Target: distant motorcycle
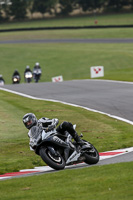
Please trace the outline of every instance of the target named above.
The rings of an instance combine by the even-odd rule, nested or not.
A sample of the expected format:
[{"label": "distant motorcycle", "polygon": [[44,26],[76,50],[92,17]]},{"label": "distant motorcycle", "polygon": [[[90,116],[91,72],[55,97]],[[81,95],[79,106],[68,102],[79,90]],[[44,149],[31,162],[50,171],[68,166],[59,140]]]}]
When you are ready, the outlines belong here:
[{"label": "distant motorcycle", "polygon": [[30,83],[32,80],[32,72],[28,71],[24,74],[25,78],[25,82],[27,83]]},{"label": "distant motorcycle", "polygon": [[4,78],[3,80],[2,75],[0,75],[0,86],[3,86],[5,83]]},{"label": "distant motorcycle", "polygon": [[0,86],[4,85],[4,81],[2,80],[0,80]]},{"label": "distant motorcycle", "polygon": [[[72,136],[67,132],[65,132],[65,136],[57,132],[55,128],[51,131],[47,132],[46,133],[44,129],[42,133],[40,136],[34,134],[33,144],[35,152],[35,153],[39,155],[45,163],[54,169],[59,170],[63,169],[66,167],[65,166],[83,162],[87,163],[89,165],[96,164],[99,160],[99,154],[96,148],[89,142],[85,140],[81,140],[85,143],[82,147],[74,141],[72,141]],[[67,150],[67,157],[66,154],[66,148]],[[82,133],[81,136],[79,137],[82,137]]]},{"label": "distant motorcycle", "polygon": [[34,69],[33,72],[33,77],[36,83],[40,80],[41,74],[42,73],[40,68],[38,69]]},{"label": "distant motorcycle", "polygon": [[14,75],[12,78],[12,83],[15,84],[19,84],[20,82],[20,76],[18,75]]}]

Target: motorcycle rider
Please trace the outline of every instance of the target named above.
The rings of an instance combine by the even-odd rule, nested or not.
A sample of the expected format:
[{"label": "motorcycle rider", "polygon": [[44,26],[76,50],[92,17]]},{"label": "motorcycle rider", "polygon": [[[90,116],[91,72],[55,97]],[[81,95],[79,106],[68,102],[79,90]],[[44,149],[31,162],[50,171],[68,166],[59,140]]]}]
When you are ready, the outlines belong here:
[{"label": "motorcycle rider", "polygon": [[2,75],[0,75],[0,85],[4,85],[5,84],[5,80],[4,80]]},{"label": "motorcycle rider", "polygon": [[20,75],[17,69],[16,69],[13,74],[13,76],[17,76],[16,75],[20,76]]},{"label": "motorcycle rider", "polygon": [[[18,75],[19,79],[17,83],[19,83],[21,79],[21,77],[17,69],[16,69],[13,74],[12,77],[12,82],[13,80],[13,79],[16,75],[17,77]],[[14,83],[15,82],[13,82],[13,83]]]},{"label": "motorcycle rider", "polygon": [[[56,129],[56,131],[62,134],[64,134],[65,131],[69,132],[70,134],[78,144],[82,146],[84,144],[73,127],[73,125],[69,122],[65,121],[62,123],[56,128],[56,127],[59,122],[60,121],[56,118],[51,119],[44,117],[43,117],[38,120],[37,119],[34,113],[28,113],[23,116],[23,122],[26,128],[29,129],[28,135],[30,139],[30,143],[29,143],[31,150],[34,150],[35,148],[34,144],[35,140],[38,141],[41,139],[41,134],[44,128],[45,132],[47,132],[53,130],[55,127]],[[66,149],[66,150],[68,154],[69,149],[70,148]]]},{"label": "motorcycle rider", "polygon": [[26,83],[25,73],[26,74],[27,72],[31,72],[32,74],[32,72],[29,65],[27,65],[24,72],[24,78]]},{"label": "motorcycle rider", "polygon": [[36,83],[37,81],[38,83],[39,78],[40,79],[42,71],[41,72],[41,68],[39,62],[36,62],[34,67],[33,70],[33,77]]},{"label": "motorcycle rider", "polygon": [[27,72],[31,72],[32,74],[32,72],[29,65],[27,65],[25,69],[24,74]]}]

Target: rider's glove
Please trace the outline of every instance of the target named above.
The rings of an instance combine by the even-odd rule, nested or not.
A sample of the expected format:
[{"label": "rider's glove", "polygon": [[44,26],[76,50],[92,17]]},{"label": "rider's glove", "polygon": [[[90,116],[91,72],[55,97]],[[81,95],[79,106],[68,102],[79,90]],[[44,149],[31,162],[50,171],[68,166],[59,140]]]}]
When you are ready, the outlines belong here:
[{"label": "rider's glove", "polygon": [[48,132],[54,129],[55,127],[55,125],[49,125],[47,129],[46,128],[46,132]]}]

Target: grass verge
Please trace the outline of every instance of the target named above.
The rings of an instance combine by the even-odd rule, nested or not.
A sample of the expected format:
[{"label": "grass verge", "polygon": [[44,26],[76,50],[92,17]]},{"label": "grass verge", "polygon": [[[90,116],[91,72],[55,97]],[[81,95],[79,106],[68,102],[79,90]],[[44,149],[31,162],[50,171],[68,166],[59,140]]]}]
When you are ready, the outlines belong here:
[{"label": "grass verge", "polygon": [[133,194],[132,186],[133,184],[133,162],[128,163],[124,163],[102,166],[97,166],[89,168],[80,169],[72,170],[65,170],[48,174],[42,174],[38,176],[28,177],[16,179],[8,180],[0,182],[1,196],[1,200],[9,200],[7,199],[14,200],[22,199],[29,200],[41,200],[45,199],[52,200],[73,200],[71,199],[82,200],[88,199],[97,200],[101,200],[105,199],[112,200],[116,199],[119,200],[132,200]]},{"label": "grass verge", "polygon": [[132,38],[133,32],[133,28],[112,28],[108,29],[88,29],[70,30],[51,30],[33,31],[26,31],[16,32],[4,33],[0,33],[0,41],[19,40],[27,40],[43,39],[64,39],[68,38],[69,39],[73,38],[76,39],[76,38],[87,39],[106,38]]},{"label": "grass verge", "polygon": [[7,84],[11,84],[12,82],[11,78],[14,71],[16,68],[20,73],[22,78],[21,82],[24,82],[24,78],[23,76],[26,65],[28,65],[33,69],[35,62],[39,62],[42,68],[42,74],[41,81],[45,82],[51,81],[51,78],[55,76],[62,75],[64,80],[82,79],[86,79],[90,78],[90,66],[104,66],[105,75],[101,79],[119,80],[126,81],[133,81],[133,69],[132,65],[133,55],[133,45],[131,44],[77,44],[69,43],[63,44],[65,43],[59,44],[60,43],[54,44],[41,44],[4,44],[0,44],[1,52],[0,50],[1,63],[1,67],[0,72],[3,76]]},{"label": "grass verge", "polygon": [[115,14],[96,15],[80,16],[70,17],[52,18],[50,19],[46,18],[44,19],[27,21],[19,22],[1,23],[1,25],[0,29],[4,29],[19,28],[39,27],[53,27],[70,26],[86,26],[95,25],[95,20],[99,21],[97,25],[120,25],[129,24],[133,24],[132,20],[133,16],[133,13],[122,13],[117,14],[113,13]]}]

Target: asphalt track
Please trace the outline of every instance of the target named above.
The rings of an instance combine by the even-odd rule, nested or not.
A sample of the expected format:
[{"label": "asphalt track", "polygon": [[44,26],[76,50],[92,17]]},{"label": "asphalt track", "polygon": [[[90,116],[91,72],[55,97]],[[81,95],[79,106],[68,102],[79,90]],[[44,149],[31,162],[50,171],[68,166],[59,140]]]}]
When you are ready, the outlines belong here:
[{"label": "asphalt track", "polygon": [[54,83],[51,82],[35,83],[28,84],[24,83],[16,85],[5,85],[3,88],[9,89],[18,92],[33,96],[34,97],[46,99],[50,99],[54,100],[61,101],[82,106],[96,110],[123,118],[129,120],[133,122],[133,83],[131,82],[110,81],[104,80],[98,80],[88,79],[86,80],[78,80],[66,81]]},{"label": "asphalt track", "polygon": [[106,39],[102,38],[98,39],[80,39],[76,38],[78,39],[35,39],[29,40],[31,39],[25,40],[10,40],[0,41],[0,44],[22,44],[27,43],[25,44],[30,43],[133,43],[133,38],[129,38],[123,39],[125,38],[119,39],[120,38]]},{"label": "asphalt track", "polygon": [[[131,82],[110,81],[102,80],[95,80],[90,79],[86,80],[80,80],[66,81],[54,83],[50,82],[36,83],[32,83],[28,84],[24,83],[15,85],[5,85],[1,88],[14,91],[18,93],[25,94],[28,96],[43,99],[47,99],[52,100],[61,101],[72,104],[82,106],[96,112],[103,112],[117,118],[117,116],[121,120],[126,121],[131,124],[133,124],[133,83]],[[101,165],[117,163],[122,162],[128,162],[133,161],[133,152],[129,152],[124,155],[122,155],[104,160],[102,160],[96,165]],[[73,167],[76,168],[76,166]]]}]

